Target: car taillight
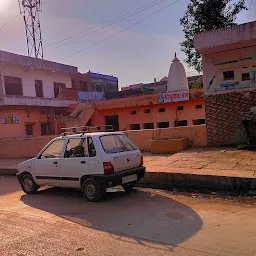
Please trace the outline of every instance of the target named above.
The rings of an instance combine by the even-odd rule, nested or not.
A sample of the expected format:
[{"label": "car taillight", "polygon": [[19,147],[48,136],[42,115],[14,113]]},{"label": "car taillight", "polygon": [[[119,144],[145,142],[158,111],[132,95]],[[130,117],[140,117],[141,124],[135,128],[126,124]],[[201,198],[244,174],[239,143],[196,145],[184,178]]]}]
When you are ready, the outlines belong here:
[{"label": "car taillight", "polygon": [[112,162],[103,162],[104,172],[105,176],[106,175],[113,173],[114,173],[114,168],[112,164],[110,163]]},{"label": "car taillight", "polygon": [[141,159],[140,166],[143,166],[143,156],[141,156]]}]

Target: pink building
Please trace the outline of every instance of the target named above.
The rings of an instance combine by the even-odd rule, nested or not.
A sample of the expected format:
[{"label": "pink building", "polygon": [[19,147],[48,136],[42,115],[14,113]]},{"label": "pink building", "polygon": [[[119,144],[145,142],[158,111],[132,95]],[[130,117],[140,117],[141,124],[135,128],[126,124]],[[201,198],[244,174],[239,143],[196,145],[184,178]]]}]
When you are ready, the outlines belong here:
[{"label": "pink building", "polygon": [[255,117],[254,111],[256,104],[256,22],[251,22],[246,24],[236,25],[228,28],[220,29],[196,35],[194,41],[196,50],[202,55],[203,61],[203,78],[205,99],[206,111],[206,118],[208,145],[236,145],[242,143],[256,143],[256,127],[253,120]]}]

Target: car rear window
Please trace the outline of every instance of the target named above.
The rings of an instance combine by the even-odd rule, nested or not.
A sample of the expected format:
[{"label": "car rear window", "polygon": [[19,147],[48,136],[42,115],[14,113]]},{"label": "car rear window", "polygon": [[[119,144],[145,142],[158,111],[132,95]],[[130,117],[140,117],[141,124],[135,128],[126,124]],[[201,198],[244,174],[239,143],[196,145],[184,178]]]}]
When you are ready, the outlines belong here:
[{"label": "car rear window", "polygon": [[118,135],[105,135],[100,137],[100,140],[103,148],[105,152],[109,154],[123,152],[136,150],[137,148],[126,136],[121,134],[116,134]]}]

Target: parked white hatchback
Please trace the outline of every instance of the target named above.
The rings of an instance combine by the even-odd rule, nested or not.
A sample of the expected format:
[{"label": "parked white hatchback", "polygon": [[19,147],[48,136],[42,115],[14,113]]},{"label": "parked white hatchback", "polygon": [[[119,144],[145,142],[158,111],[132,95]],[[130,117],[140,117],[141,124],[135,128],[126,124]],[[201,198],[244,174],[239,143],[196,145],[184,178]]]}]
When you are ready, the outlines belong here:
[{"label": "parked white hatchback", "polygon": [[88,133],[84,132],[80,134],[64,135],[56,138],[47,144],[35,158],[25,161],[18,166],[18,172],[17,176],[22,188],[25,193],[30,194],[36,193],[40,186],[48,185],[58,187],[77,188],[81,189],[85,198],[89,201],[99,201],[105,193],[107,188],[120,185],[127,191],[132,190],[138,180],[144,177],[145,173],[145,168],[143,165],[143,158],[139,149],[121,132],[104,132]]}]

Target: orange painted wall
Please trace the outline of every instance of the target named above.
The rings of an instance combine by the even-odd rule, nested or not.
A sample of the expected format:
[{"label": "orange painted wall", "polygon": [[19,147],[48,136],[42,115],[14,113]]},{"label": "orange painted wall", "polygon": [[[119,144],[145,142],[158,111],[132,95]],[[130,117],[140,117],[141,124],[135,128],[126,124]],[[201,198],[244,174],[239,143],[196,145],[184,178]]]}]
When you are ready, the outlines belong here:
[{"label": "orange painted wall", "polygon": [[[96,105],[96,110],[91,119],[93,125],[105,125],[104,116],[118,115],[119,119],[119,124],[120,130],[124,129],[129,130],[131,124],[140,124],[140,128],[143,129],[143,123],[154,123],[154,128],[158,128],[158,122],[169,122],[170,127],[174,127],[174,119],[176,116],[176,112],[178,120],[187,120],[187,125],[189,126],[193,125],[193,120],[198,119],[205,119],[205,105],[203,99],[197,100],[193,100],[175,103],[154,104],[141,106],[123,107],[122,109],[122,103],[120,98],[120,108],[111,108],[107,109],[99,108],[98,109]],[[178,106],[183,106],[183,110],[175,111]],[[200,105],[199,104],[203,105],[201,109],[196,109],[196,105]],[[165,108],[165,112],[159,112],[159,108]],[[147,109],[150,109],[150,113],[143,112]],[[130,113],[135,110],[136,112],[135,116]],[[118,106],[117,102],[115,102],[115,106]]]},{"label": "orange painted wall", "polygon": [[0,159],[3,158],[12,159],[27,158],[31,158],[36,156],[48,142],[49,142],[56,136],[44,136],[42,137],[25,138],[15,139],[0,139]]},{"label": "orange painted wall", "polygon": [[[187,138],[192,146],[196,147],[200,146],[201,147],[207,145],[206,130],[206,125],[196,125],[198,126],[181,127],[162,129],[131,131],[125,131],[124,133],[138,146],[140,150],[145,151],[151,151],[151,140],[158,139],[156,140],[170,138],[176,139]],[[39,152],[49,141],[56,136],[45,136],[43,137],[24,138],[12,139],[0,139],[0,158],[28,158],[36,156]]]},{"label": "orange painted wall", "polygon": [[[6,111],[0,111],[0,118],[2,118],[2,113],[13,113],[18,114],[19,120],[19,124],[2,124],[2,120],[0,120],[0,138],[9,137],[25,137],[26,135],[26,126],[25,128],[26,123],[30,123],[33,124],[33,134],[36,136],[41,136],[41,123],[43,122],[47,122],[47,116],[40,113],[40,111],[34,111],[14,110],[10,110]],[[27,113],[29,113],[29,117],[27,117]]]}]

